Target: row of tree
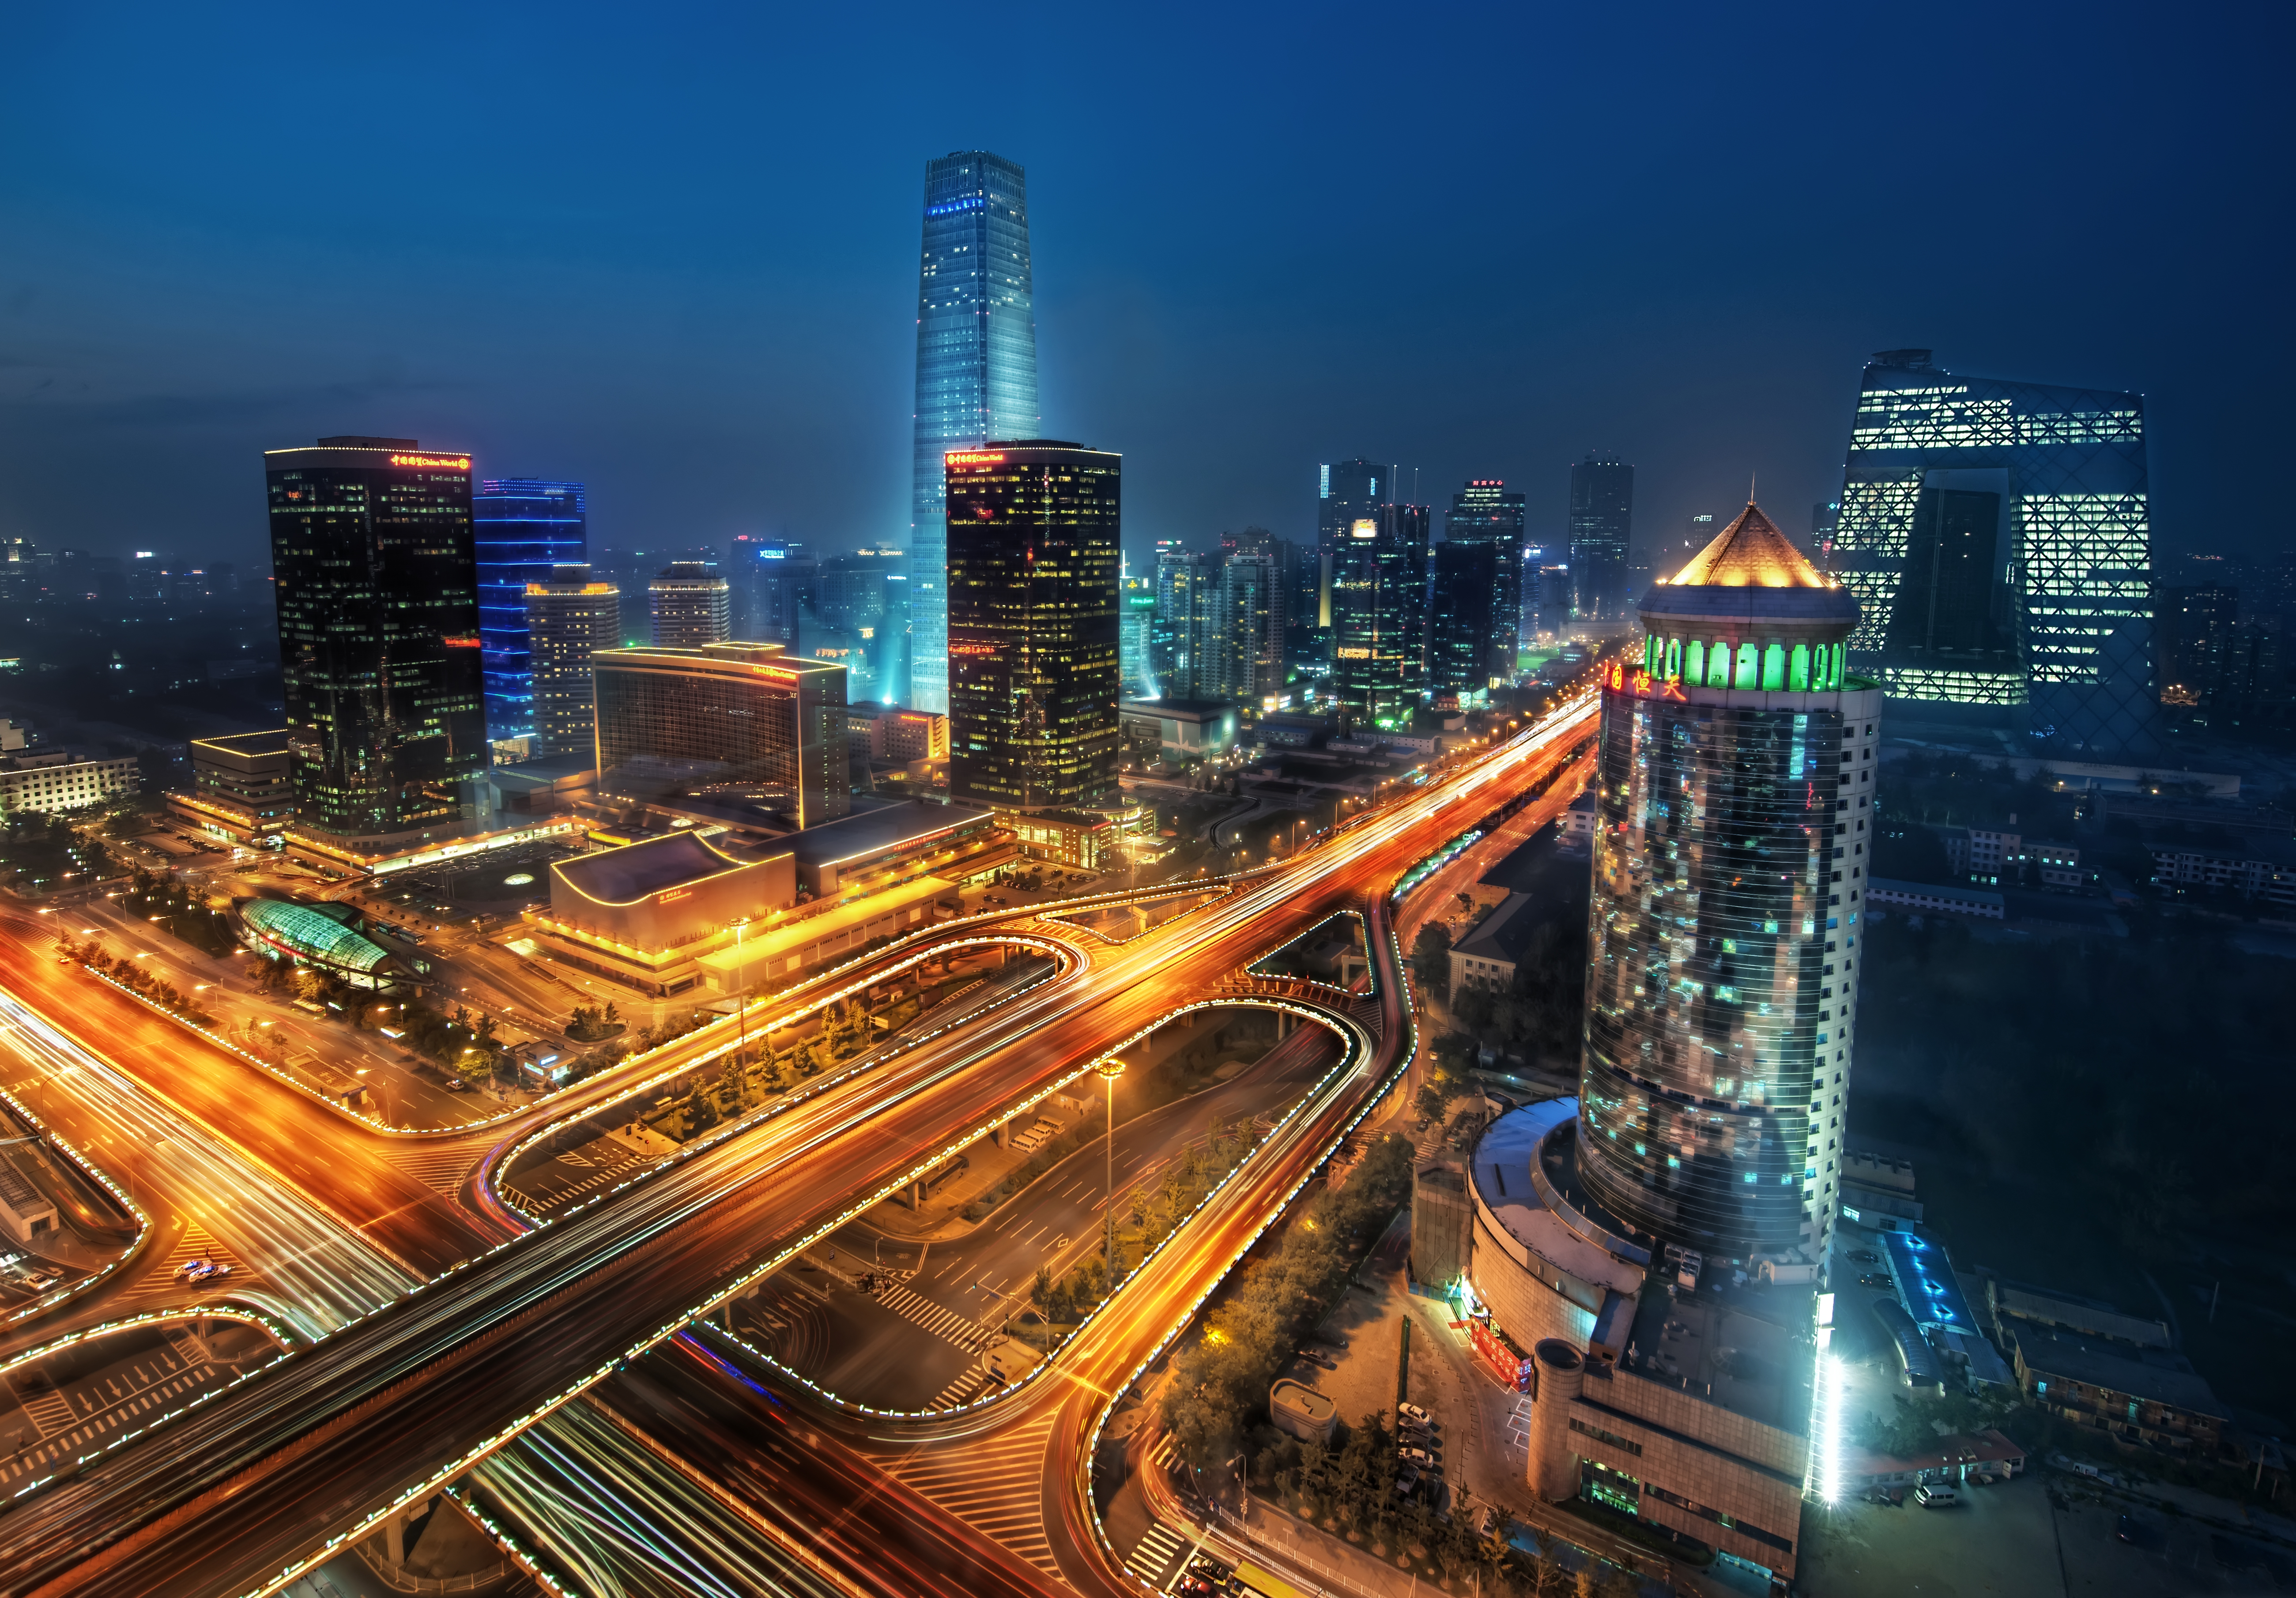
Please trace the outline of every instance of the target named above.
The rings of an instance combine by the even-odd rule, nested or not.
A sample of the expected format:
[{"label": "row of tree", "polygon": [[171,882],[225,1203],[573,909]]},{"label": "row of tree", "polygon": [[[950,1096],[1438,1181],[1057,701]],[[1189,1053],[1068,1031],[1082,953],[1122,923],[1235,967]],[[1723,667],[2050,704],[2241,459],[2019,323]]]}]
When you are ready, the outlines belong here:
[{"label": "row of tree", "polygon": [[193,996],[178,989],[170,982],[153,974],[132,958],[115,958],[94,938],[82,945],[68,936],[59,938],[59,952],[64,958],[77,960],[88,968],[107,974],[122,986],[193,1023],[204,1028],[217,1026],[217,1019],[198,1004]]},{"label": "row of tree", "polygon": [[1328,1189],[1307,1206],[1272,1258],[1246,1265],[1221,1306],[1205,1318],[1201,1337],[1177,1354],[1160,1401],[1162,1420],[1185,1461],[1201,1471],[1234,1458],[1244,1429],[1255,1416],[1265,1416],[1270,1386],[1290,1360],[1300,1339],[1345,1289],[1352,1266],[1410,1194],[1412,1146],[1400,1137],[1378,1139],[1341,1188]]}]

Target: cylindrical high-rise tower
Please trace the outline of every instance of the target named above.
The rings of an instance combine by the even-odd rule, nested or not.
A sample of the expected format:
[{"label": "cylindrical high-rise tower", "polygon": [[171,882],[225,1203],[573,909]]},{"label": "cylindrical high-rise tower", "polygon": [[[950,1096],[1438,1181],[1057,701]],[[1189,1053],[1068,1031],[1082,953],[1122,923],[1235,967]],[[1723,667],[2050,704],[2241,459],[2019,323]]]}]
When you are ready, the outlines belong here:
[{"label": "cylindrical high-rise tower", "polygon": [[1853,595],[1819,573],[1752,504],[1677,576],[1655,585],[1638,607],[1645,640],[1640,670],[1615,668],[1604,690],[1579,1133],[1579,1168],[1589,1192],[1619,1218],[1666,1242],[1729,1259],[1823,1249],[1839,1192],[1841,1126],[1865,897],[1881,689],[1844,671],[1844,643],[1859,618]]}]

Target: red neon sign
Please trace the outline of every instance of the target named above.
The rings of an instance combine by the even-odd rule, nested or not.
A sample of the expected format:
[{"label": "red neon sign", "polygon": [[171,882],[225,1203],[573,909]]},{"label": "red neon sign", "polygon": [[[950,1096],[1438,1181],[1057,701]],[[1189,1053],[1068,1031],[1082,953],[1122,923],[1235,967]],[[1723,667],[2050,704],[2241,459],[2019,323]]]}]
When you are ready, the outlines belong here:
[{"label": "red neon sign", "polygon": [[390,464],[396,466],[416,467],[433,467],[465,471],[470,470],[471,461],[468,456],[447,456],[419,455],[394,454],[390,458]]},{"label": "red neon sign", "polygon": [[947,453],[946,463],[953,466],[1003,463],[1007,457],[1001,452],[959,451]]},{"label": "red neon sign", "polygon": [[447,635],[442,638],[443,645],[453,648],[478,649],[481,646],[480,638],[474,636]]}]

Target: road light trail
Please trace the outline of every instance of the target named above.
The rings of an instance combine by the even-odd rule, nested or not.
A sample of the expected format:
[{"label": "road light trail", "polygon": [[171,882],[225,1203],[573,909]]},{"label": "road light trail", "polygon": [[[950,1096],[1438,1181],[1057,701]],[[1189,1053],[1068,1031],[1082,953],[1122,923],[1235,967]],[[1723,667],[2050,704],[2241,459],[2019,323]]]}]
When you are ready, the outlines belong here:
[{"label": "road light trail", "polygon": [[[934,1162],[1035,1094],[1049,1093],[1168,1007],[1172,992],[1201,992],[1278,942],[1387,883],[1556,758],[1595,714],[1591,698],[1576,701],[1495,754],[1341,833],[1295,865],[1239,888],[1229,904],[1099,960],[1087,990],[1021,999],[913,1057],[717,1148],[693,1154],[602,1208],[509,1243],[320,1346],[275,1366],[225,1402],[0,1514],[0,1560],[29,1590],[135,1594],[266,1591],[339,1545],[343,1536],[460,1472],[610,1373],[617,1353],[653,1347],[692,1316],[836,1223],[849,1204],[904,1179],[922,1151]],[[1105,1391],[1129,1381],[1136,1356],[1169,1334],[1175,1304],[1141,1300],[1096,1330],[1060,1427],[1062,1458],[1081,1460]],[[1169,1258],[1184,1282],[1216,1281],[1261,1220],[1245,1214]],[[1083,1550],[1090,1586],[1102,1559],[1062,1481],[1045,1488],[1062,1501],[1063,1545]],[[1324,1130],[1336,1136],[1381,1083],[1361,1070],[1346,1074],[1363,1097],[1328,1108]],[[1394,953],[1382,930],[1382,1004],[1400,1006]]]},{"label": "road light trail", "polygon": [[161,1106],[133,1078],[65,1035],[6,990],[0,990],[0,1035],[42,1077],[125,1143],[165,1155],[138,1161],[136,1191],[196,1221],[239,1258],[271,1290],[293,1331],[314,1339],[336,1332],[402,1295],[419,1279],[365,1238],[284,1185],[269,1179],[214,1137]]}]

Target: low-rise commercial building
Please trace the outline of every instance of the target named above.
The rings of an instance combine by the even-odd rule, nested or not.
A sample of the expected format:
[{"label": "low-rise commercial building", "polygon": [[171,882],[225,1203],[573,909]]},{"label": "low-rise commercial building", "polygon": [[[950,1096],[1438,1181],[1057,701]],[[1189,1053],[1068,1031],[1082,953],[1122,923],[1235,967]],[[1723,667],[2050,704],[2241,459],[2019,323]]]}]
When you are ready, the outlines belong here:
[{"label": "low-rise commercial building", "polygon": [[1751,1287],[1724,1294],[1658,1291],[1651,1251],[1587,1193],[1578,1176],[1578,1100],[1565,1097],[1503,1114],[1477,1144],[1469,1171],[1474,1213],[1467,1282],[1472,1345],[1498,1374],[1533,1396],[1528,1469],[1530,1486],[1549,1502],[1582,1497],[1631,1515],[1664,1536],[1759,1579],[1795,1572],[1807,1458],[1811,1361],[1803,1331],[1811,1295],[1791,1287]]},{"label": "low-rise commercial building", "polygon": [[1541,920],[1540,907],[1532,895],[1513,892],[1471,930],[1449,953],[1450,981],[1454,992],[1471,985],[1505,989],[1512,985],[1521,955]]},{"label": "low-rise commercial building", "polygon": [[41,1238],[56,1233],[59,1215],[53,1202],[40,1193],[33,1184],[13,1164],[0,1159],[0,1229],[18,1246],[29,1246]]},{"label": "low-rise commercial building", "polygon": [[193,773],[191,789],[167,795],[168,809],[182,821],[208,835],[246,847],[275,847],[292,821],[294,806],[287,731],[282,729],[188,741]]},{"label": "low-rise commercial building", "polygon": [[883,761],[947,760],[949,756],[949,723],[947,716],[906,709],[898,706],[865,702],[847,707],[849,736],[864,742],[872,759]]},{"label": "low-rise commercial building", "polygon": [[2152,882],[2175,890],[2198,889],[2230,891],[2285,909],[2296,909],[2296,845],[2259,833],[2228,847],[2154,841],[2147,845],[2153,859]]},{"label": "low-rise commercial building", "polygon": [[2212,1461],[2222,1449],[2228,1416],[2226,1407],[2184,1357],[2172,1352],[2028,1322],[2005,1323],[2019,1385],[2036,1403],[2076,1425],[2093,1430],[2124,1448]]},{"label": "low-rise commercial building", "polygon": [[1022,813],[998,811],[996,819],[1026,854],[1035,858],[1084,871],[1099,872],[1119,863],[1119,832],[1115,816],[1102,813],[1069,810],[1045,810]]},{"label": "low-rise commercial building", "polygon": [[816,898],[874,892],[902,881],[929,874],[957,881],[1013,859],[1011,840],[1000,830],[1000,818],[988,808],[919,799],[867,810],[790,835],[784,841],[794,854],[799,886]]},{"label": "low-rise commercial building", "polygon": [[797,897],[795,855],[787,849],[758,859],[738,856],[687,830],[552,864],[550,910],[527,910],[523,919],[555,959],[658,996],[685,991],[701,982],[700,956],[736,940],[738,928],[770,922],[793,906]]},{"label": "low-rise commercial building", "polygon": [[0,816],[24,813],[52,814],[82,809],[133,795],[138,788],[138,763],[133,757],[115,758],[93,758],[58,749],[19,751],[0,757]]},{"label": "low-rise commercial building", "polygon": [[1868,881],[1867,896],[1872,904],[1899,906],[1915,912],[1964,915],[1980,919],[2005,920],[2006,901],[1999,891],[1875,878]]},{"label": "low-rise commercial building", "polygon": [[1227,701],[1209,700],[1127,701],[1120,705],[1120,719],[1128,723],[1155,722],[1158,743],[1165,760],[1179,761],[1223,752],[1235,743],[1239,723],[1236,707]]}]

